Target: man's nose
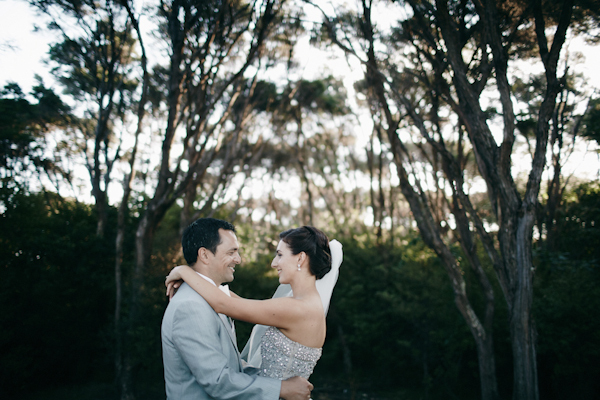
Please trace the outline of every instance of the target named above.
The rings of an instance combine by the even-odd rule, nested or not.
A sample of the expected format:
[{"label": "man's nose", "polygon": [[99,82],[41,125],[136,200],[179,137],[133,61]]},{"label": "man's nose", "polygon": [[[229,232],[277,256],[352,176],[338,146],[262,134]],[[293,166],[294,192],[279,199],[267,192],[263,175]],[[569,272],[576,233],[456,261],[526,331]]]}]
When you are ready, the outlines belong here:
[{"label": "man's nose", "polygon": [[241,259],[241,255],[238,253],[234,259],[234,261],[236,264],[240,264],[242,260]]}]

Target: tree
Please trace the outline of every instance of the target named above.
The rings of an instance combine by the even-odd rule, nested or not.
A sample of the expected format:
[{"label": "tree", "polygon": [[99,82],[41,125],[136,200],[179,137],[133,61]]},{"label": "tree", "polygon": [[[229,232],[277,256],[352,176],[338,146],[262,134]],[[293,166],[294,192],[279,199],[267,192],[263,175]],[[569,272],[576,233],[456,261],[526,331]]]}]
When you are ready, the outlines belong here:
[{"label": "tree", "polygon": [[[50,28],[60,30],[64,37],[63,41],[52,46],[49,52],[49,58],[55,65],[52,71],[66,91],[78,104],[78,110],[83,116],[72,122],[73,136],[68,138],[65,143],[74,142],[72,152],[78,152],[83,156],[89,174],[98,217],[97,235],[102,237],[105,231],[108,208],[108,199],[107,192],[112,179],[113,168],[122,156],[122,145],[126,131],[118,126],[120,121],[123,125],[132,105],[132,96],[139,83],[132,77],[134,67],[137,62],[135,54],[135,41],[132,36],[132,23],[124,9],[117,3],[110,1],[100,7],[91,2],[30,1],[40,10],[50,16],[58,12],[49,24]],[[79,28],[72,34],[65,26],[74,19]]]},{"label": "tree", "polygon": [[118,209],[115,243],[115,258],[114,262],[115,294],[114,323],[115,347],[114,361],[116,378],[120,393],[127,395],[131,392],[130,372],[127,368],[132,364],[124,361],[123,343],[126,335],[122,318],[124,285],[123,270],[127,221],[130,217],[130,200],[132,192],[132,185],[136,171],[139,142],[144,128],[144,121],[147,114],[146,108],[149,101],[150,79],[145,42],[140,28],[140,24],[132,9],[133,5],[129,1],[125,1],[121,4],[125,9],[137,36],[137,40],[141,51],[140,66],[142,71],[141,90],[135,113],[137,121],[134,137],[134,142],[128,157],[129,171],[125,173],[122,182],[123,193]]},{"label": "tree", "polygon": [[[576,177],[572,175],[564,176],[563,169],[569,158],[578,155],[577,148],[580,142],[589,142],[590,137],[586,133],[590,124],[594,117],[594,96],[588,92],[584,77],[570,72],[572,67],[567,63],[571,57],[568,53],[565,57],[563,83],[557,97],[556,105],[552,115],[550,127],[548,152],[549,160],[546,167],[549,176],[545,191],[541,190],[541,198],[545,199],[536,212],[536,222],[539,235],[538,244],[546,246],[550,249],[554,248],[560,235],[556,218],[557,213],[562,201],[564,192]],[[512,89],[515,99],[522,105],[521,110],[516,116],[516,126],[521,138],[525,140],[529,156],[533,158],[533,150],[530,139],[535,138],[535,125],[544,96],[545,80],[544,75],[535,75],[526,81],[518,77],[513,80]]]},{"label": "tree", "polygon": [[[515,400],[539,398],[535,348],[536,332],[531,312],[533,291],[532,234],[556,98],[564,82],[558,67],[559,58],[574,11],[586,16],[580,20],[587,23],[595,12],[585,13],[587,3],[575,5],[572,0],[559,3],[472,1],[456,2],[409,1],[398,3],[407,7],[408,15],[389,36],[377,30],[374,22],[375,2],[361,1],[358,14],[340,13],[335,18],[325,15],[323,30],[336,45],[363,62],[366,85],[374,112],[374,123],[385,131],[400,181],[400,188],[410,207],[424,240],[442,259],[455,293],[455,302],[468,325],[478,348],[482,399],[498,399],[491,326],[493,318],[493,291],[476,251],[478,243],[484,248],[499,281],[509,312],[508,321],[512,346],[514,379],[513,396]],[[515,106],[510,81],[511,61],[519,59],[531,60],[536,50],[545,75],[543,98],[535,123],[535,146],[526,186],[520,189],[513,173],[516,133]],[[450,238],[460,243],[486,297],[486,306],[482,317],[478,316],[469,302],[460,264],[450,251],[447,244]],[[474,202],[466,182],[467,167],[471,156],[485,185],[489,207],[482,207]],[[502,138],[493,135],[488,114],[482,104],[483,93],[501,104]],[[441,209],[431,196],[435,187],[452,193],[448,203]],[[548,38],[549,26],[553,27],[551,45]],[[428,172],[429,177],[424,180],[418,171]],[[457,121],[452,129],[446,128],[453,119]],[[411,142],[411,132],[419,136]],[[418,159],[413,150],[420,149]]]},{"label": "tree", "polygon": [[46,154],[45,136],[52,130],[66,127],[69,123],[71,116],[69,107],[51,90],[45,87],[41,81],[33,89],[31,95],[38,103],[30,103],[18,85],[14,83],[7,84],[1,92],[0,101],[0,190],[16,191],[20,187],[27,188],[29,173],[45,173],[50,180],[55,183],[62,177],[69,179],[68,172],[61,169],[56,161]]},{"label": "tree", "polygon": [[[163,131],[160,157],[155,177],[150,184],[153,188],[144,202],[135,237],[136,254],[130,289],[128,316],[126,330],[130,334],[126,337],[124,349],[134,342],[133,329],[139,323],[141,294],[144,284],[144,275],[151,261],[153,238],[159,223],[176,200],[198,188],[212,168],[218,170],[215,188],[230,172],[228,161],[236,159],[241,141],[239,123],[230,130],[228,124],[231,108],[243,87],[240,83],[246,72],[260,59],[261,53],[285,2],[267,1],[257,4],[232,1],[210,1],[199,3],[191,1],[175,0],[161,3],[159,10],[160,25],[170,51],[169,64],[156,79],[164,85],[162,95],[166,123]],[[131,355],[125,355],[125,382],[131,381],[126,376],[133,367]],[[131,383],[123,385],[122,398],[132,398]],[[220,166],[214,164],[221,156],[223,161]]]},{"label": "tree", "polygon": [[[134,137],[134,144],[128,153],[129,169],[124,178],[124,194],[121,202],[115,268],[117,287],[115,317],[117,340],[117,369],[122,398],[133,398],[131,374],[135,365],[131,351],[138,319],[145,273],[150,263],[154,234],[163,217],[177,199],[183,198],[182,227],[193,217],[192,206],[201,203],[209,213],[218,190],[225,190],[228,177],[234,172],[234,164],[255,147],[245,136],[248,111],[252,109],[250,102],[233,114],[234,105],[243,103],[244,93],[255,85],[256,79],[245,80],[247,74],[263,72],[259,63],[275,24],[279,22],[285,1],[267,1],[251,3],[221,0],[201,2],[175,0],[170,2],[161,2],[157,9],[159,30],[169,55],[169,65],[154,67],[153,75],[149,76],[144,46],[133,2],[31,2],[43,11],[49,13],[57,8],[80,24],[82,28],[75,39],[70,38],[62,28],[66,40],[52,48],[51,58],[57,62],[62,82],[75,99],[90,101],[87,115],[80,120],[81,149],[86,156],[99,218],[98,233],[103,231],[108,186],[115,166],[126,153],[122,145],[127,134]],[[121,284],[122,269],[123,221],[127,218],[129,197],[134,184],[141,184],[143,200],[139,206],[140,217],[136,232],[136,257],[130,284]],[[138,159],[138,140],[143,130],[147,101],[151,102],[156,119],[165,122],[158,137],[162,142],[157,164]],[[131,71],[136,67],[134,30],[142,50],[140,79]],[[121,310],[121,289],[126,285],[130,296]],[[134,133],[128,131],[127,119],[132,117],[138,122]],[[62,18],[55,18],[53,27],[61,29]],[[123,310],[128,319],[121,321]],[[133,95],[140,95],[137,102],[133,100]],[[123,349],[122,363],[119,349]]]},{"label": "tree", "polygon": [[[320,80],[309,81],[302,79],[298,81],[289,81],[287,86],[281,92],[274,95],[271,122],[275,136],[272,141],[270,157],[270,169],[273,176],[277,175],[279,179],[290,179],[289,175],[296,174],[302,185],[301,198],[304,205],[297,224],[314,225],[316,212],[315,208],[318,198],[326,198],[327,189],[333,189],[329,175],[339,176],[338,165],[341,156],[337,154],[337,145],[344,140],[336,133],[336,126],[328,122],[340,118],[339,124],[343,127],[337,129],[342,132],[347,119],[346,92],[341,82],[330,76]],[[332,208],[337,201],[330,197],[325,203],[328,211],[335,220],[335,212]],[[317,182],[317,177],[326,182]],[[333,200],[333,204],[328,203]]]}]

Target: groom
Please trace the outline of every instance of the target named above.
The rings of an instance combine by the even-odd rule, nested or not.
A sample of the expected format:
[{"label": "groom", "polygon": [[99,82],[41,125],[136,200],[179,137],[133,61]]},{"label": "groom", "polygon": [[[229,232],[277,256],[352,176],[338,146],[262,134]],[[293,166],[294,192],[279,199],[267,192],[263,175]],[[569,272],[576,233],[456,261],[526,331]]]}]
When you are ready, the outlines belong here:
[{"label": "groom", "polygon": [[[296,377],[283,381],[267,378],[244,372],[231,322],[226,316],[217,314],[201,296],[185,283],[182,283],[166,309],[162,324],[162,341],[167,400],[237,399],[275,399],[283,398],[289,400],[308,399],[313,386],[304,378]],[[188,264],[205,279],[217,286],[233,281],[234,267],[242,262],[234,226],[226,221],[210,218],[201,218],[192,223],[183,233],[182,242],[184,256]]]}]

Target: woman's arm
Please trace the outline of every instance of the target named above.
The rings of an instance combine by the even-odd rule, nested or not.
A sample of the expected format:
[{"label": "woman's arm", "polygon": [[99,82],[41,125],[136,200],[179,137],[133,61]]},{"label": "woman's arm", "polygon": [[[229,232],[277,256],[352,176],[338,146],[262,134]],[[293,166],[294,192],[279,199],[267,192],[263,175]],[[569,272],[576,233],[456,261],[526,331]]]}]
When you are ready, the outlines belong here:
[{"label": "woman's arm", "polygon": [[305,319],[309,313],[304,312],[303,305],[301,301],[289,297],[263,300],[255,300],[242,298],[235,294],[228,296],[214,285],[203,278],[188,266],[183,265],[174,268],[167,277],[165,284],[167,288],[167,296],[180,285],[180,280],[184,281],[203,297],[217,313],[225,314],[235,319],[257,324],[273,326],[280,328],[289,328],[292,323],[297,323]]}]

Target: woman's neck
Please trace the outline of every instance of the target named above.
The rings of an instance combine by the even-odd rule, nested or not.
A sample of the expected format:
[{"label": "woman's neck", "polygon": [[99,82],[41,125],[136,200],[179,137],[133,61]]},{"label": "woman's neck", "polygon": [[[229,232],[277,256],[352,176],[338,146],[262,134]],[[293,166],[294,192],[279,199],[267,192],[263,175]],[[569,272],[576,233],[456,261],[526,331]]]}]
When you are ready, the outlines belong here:
[{"label": "woman's neck", "polygon": [[293,293],[293,297],[299,299],[303,298],[307,296],[312,295],[318,292],[316,288],[316,278],[313,276],[309,277],[304,277],[293,280],[290,284]]}]

